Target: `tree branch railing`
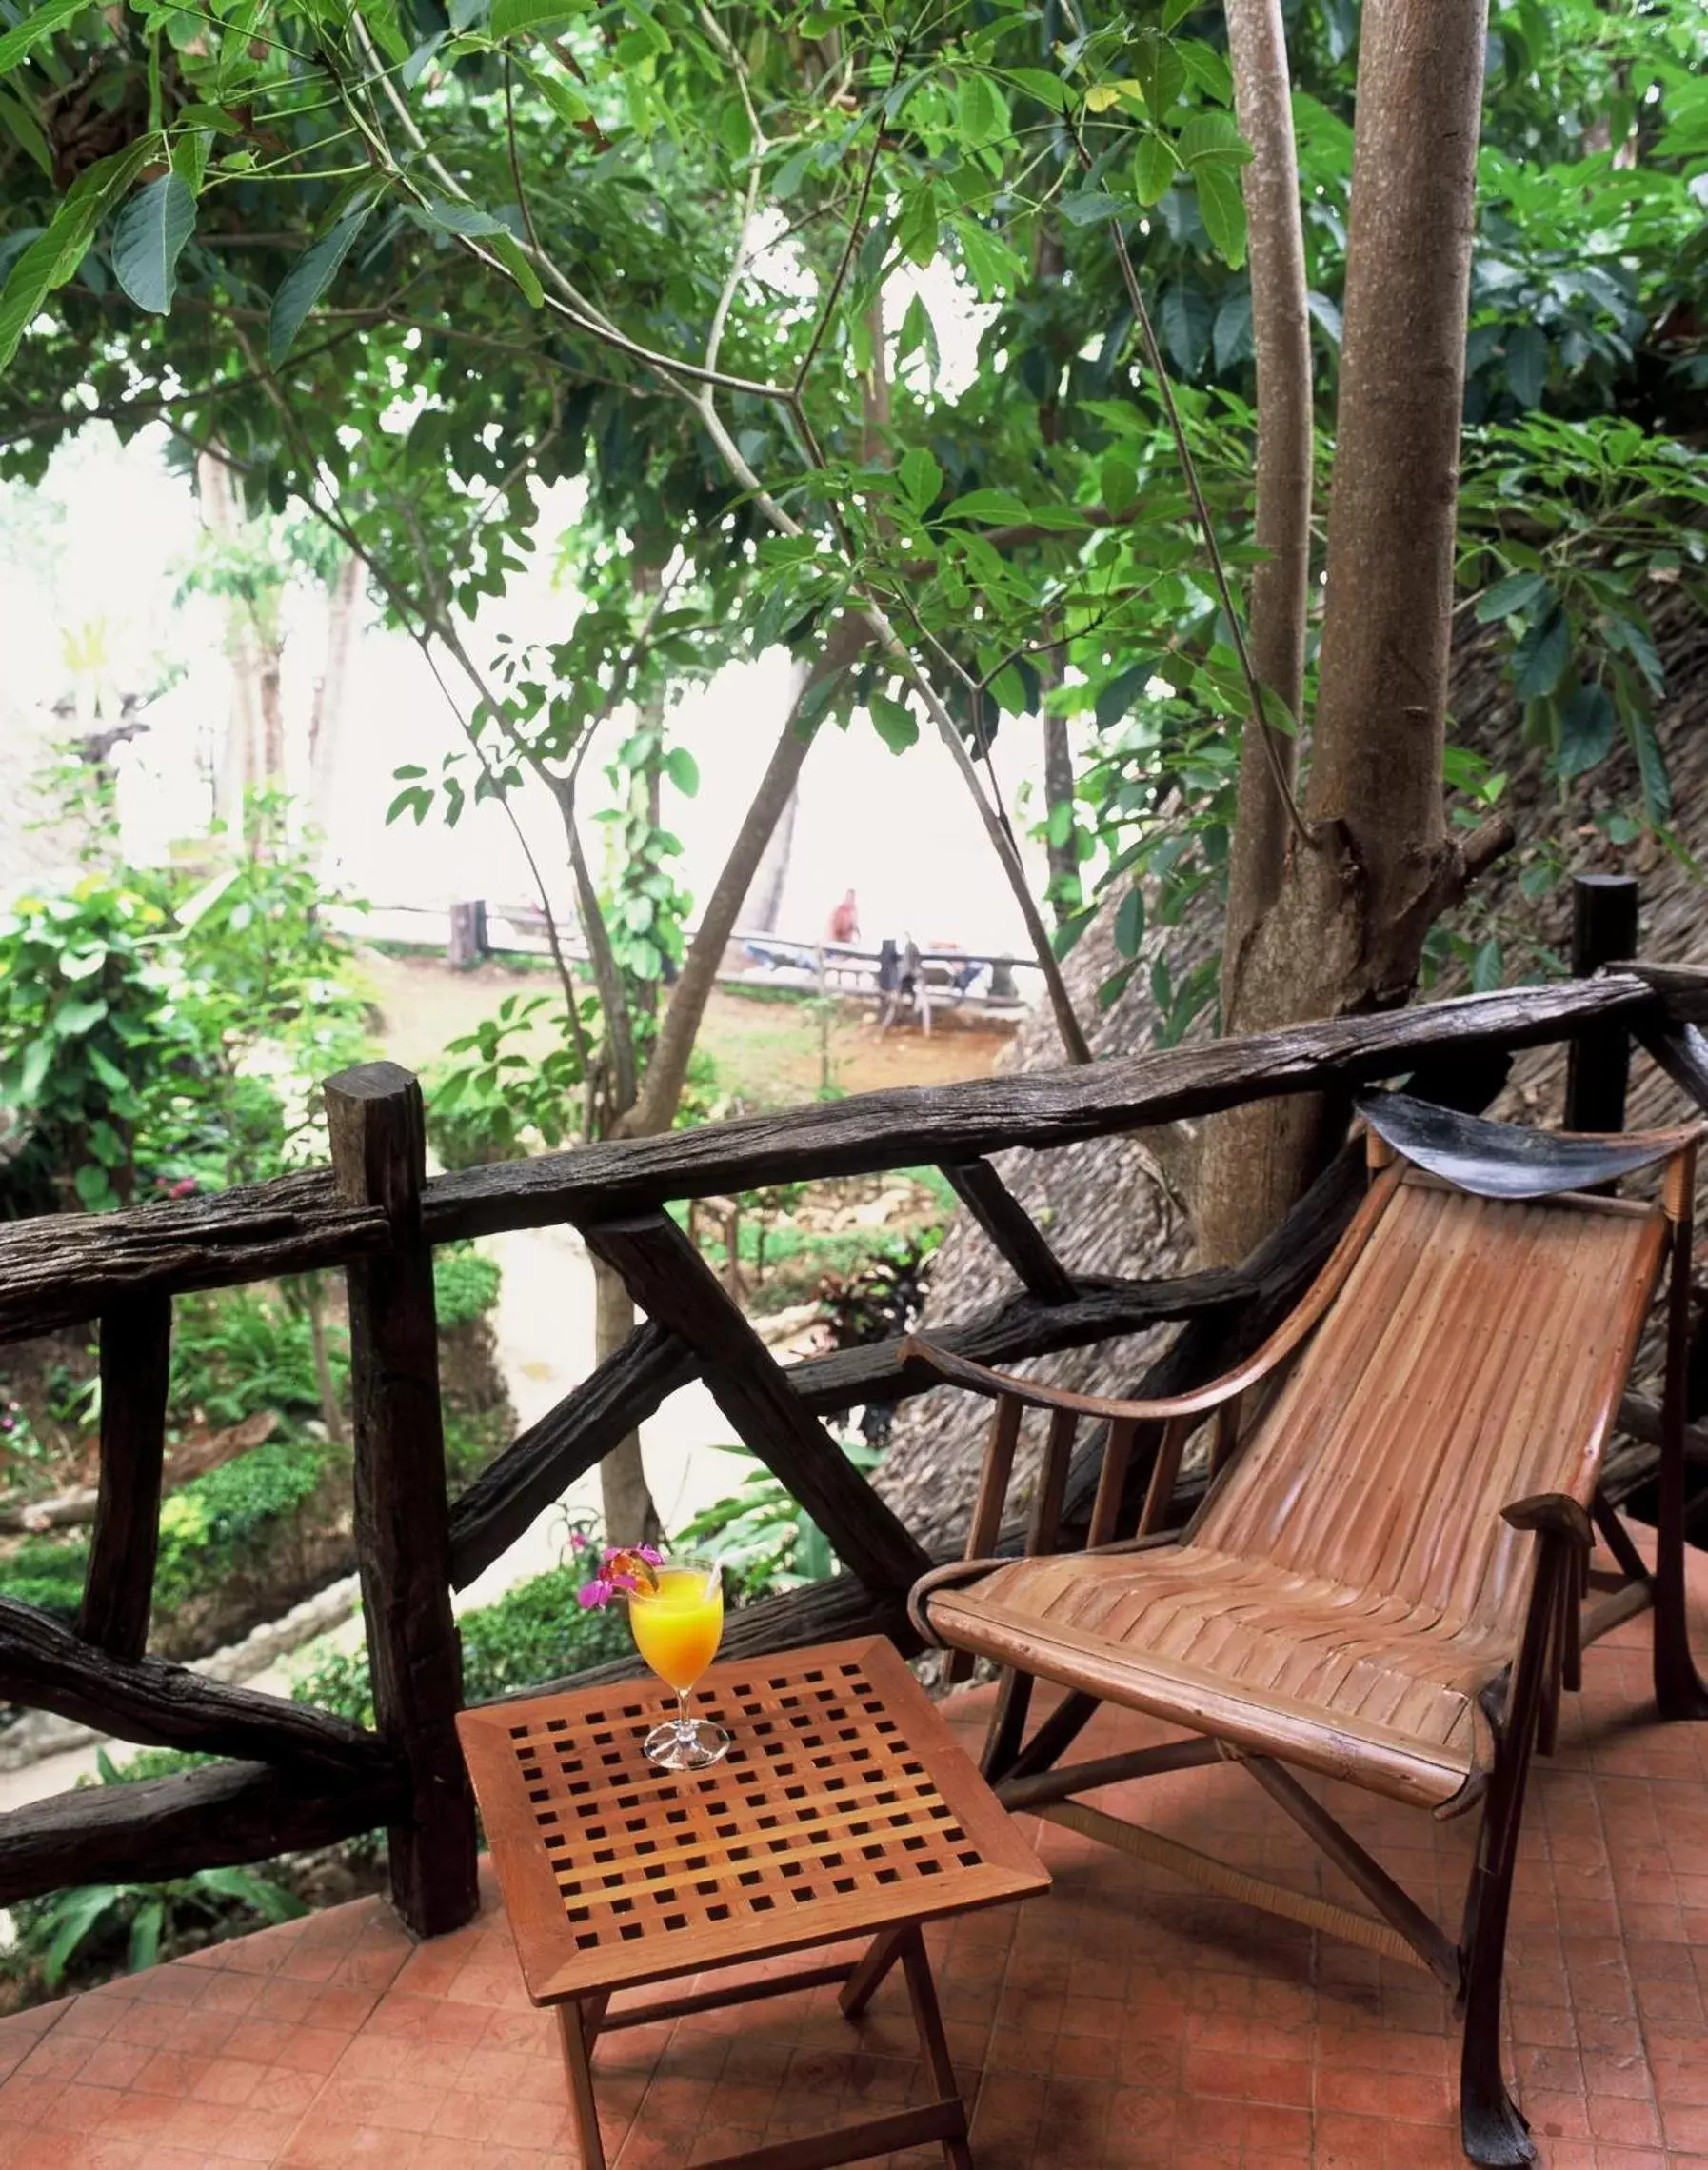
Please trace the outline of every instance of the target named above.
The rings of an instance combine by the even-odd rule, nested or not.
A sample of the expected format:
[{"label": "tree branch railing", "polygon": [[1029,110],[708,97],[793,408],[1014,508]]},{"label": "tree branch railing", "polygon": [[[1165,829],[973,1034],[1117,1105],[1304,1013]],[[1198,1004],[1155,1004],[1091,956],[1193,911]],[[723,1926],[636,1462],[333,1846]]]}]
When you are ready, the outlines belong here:
[{"label": "tree branch railing", "polygon": [[[1172,1322],[1182,1327],[1138,1387],[1147,1397],[1200,1384],[1287,1311],[1337,1238],[1360,1187],[1356,1152],[1342,1152],[1274,1235],[1239,1268],[1147,1281],[1074,1274],[1056,1255],[984,1156],[1016,1147],[1039,1151],[1291,1092],[1348,1100],[1355,1086],[1405,1075],[1489,1096],[1513,1048],[1624,1031],[1647,1047],[1691,1098],[1708,1108],[1708,974],[1642,967],[1048,1073],[854,1096],[841,1103],[425,1179],[419,1085],[392,1064],[367,1065],[328,1083],[334,1165],[265,1185],[104,1216],[50,1216],[0,1228],[0,1343],[99,1320],[104,1388],[100,1499],[78,1628],[21,1603],[0,1600],[0,1698],[61,1712],[131,1741],[202,1749],[227,1760],[179,1777],[66,1795],[0,1816],[0,1904],[70,1882],[231,1863],[389,1826],[393,1900],[421,1934],[455,1926],[474,1910],[475,1827],[452,1725],[463,1685],[450,1594],[487,1568],[562,1492],[684,1384],[702,1378],[738,1434],[822,1525],[845,1572],[731,1615],[725,1648],[756,1653],[875,1629],[911,1649],[904,1593],[929,1557],[824,1429],[824,1417],[930,1390],[896,1340],[779,1364],[664,1208],[697,1197],[932,1163],[942,1166],[1017,1279],[1011,1295],[936,1333],[941,1344],[982,1362],[1011,1363]],[[172,1297],[335,1265],[348,1275],[351,1324],[356,1543],[378,1717],[372,1731],[147,1657]],[[645,1317],[626,1343],[501,1454],[453,1504],[446,1494],[430,1261],[439,1242],[567,1223],[621,1275]],[[1092,1437],[1065,1471],[1060,1509],[1066,1542],[1084,1533],[1102,1453]],[[1157,1443],[1139,1437],[1127,1466],[1128,1513],[1146,1483]]]}]

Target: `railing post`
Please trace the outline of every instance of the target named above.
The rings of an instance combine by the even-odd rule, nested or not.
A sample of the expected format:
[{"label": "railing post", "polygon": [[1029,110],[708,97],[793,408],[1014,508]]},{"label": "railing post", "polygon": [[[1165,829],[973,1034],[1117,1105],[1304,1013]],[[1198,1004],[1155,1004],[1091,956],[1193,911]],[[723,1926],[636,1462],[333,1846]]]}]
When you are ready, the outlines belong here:
[{"label": "railing post", "polygon": [[474,1810],[453,1722],[463,1696],[460,1643],[451,1610],[449,1528],[430,1247],[421,1236],[421,1189],[425,1177],[424,1108],[417,1080],[393,1063],[351,1067],[327,1082],[325,1095],[334,1171],[342,1199],[382,1207],[393,1229],[390,1252],[348,1266],[356,1541],[378,1727],[408,1762],[411,1817],[388,1831],[391,1898],[405,1922],[419,1935],[442,1934],[470,1920],[478,1907]]},{"label": "railing post", "polygon": [[101,1391],[99,1491],[77,1632],[87,1642],[122,1660],[140,1660],[146,1648],[158,1542],[172,1318],[171,1298],[151,1292],[112,1306],[101,1317],[99,1350]]},{"label": "railing post", "polygon": [[[1567,1130],[1616,1132],[1624,1126],[1631,1035],[1622,1025],[1597,1025],[1579,1031],[1569,1044],[1564,1123]],[[1636,878],[1624,875],[1580,874],[1573,879],[1572,974],[1584,979],[1605,966],[1635,958],[1638,937],[1638,886]]]}]

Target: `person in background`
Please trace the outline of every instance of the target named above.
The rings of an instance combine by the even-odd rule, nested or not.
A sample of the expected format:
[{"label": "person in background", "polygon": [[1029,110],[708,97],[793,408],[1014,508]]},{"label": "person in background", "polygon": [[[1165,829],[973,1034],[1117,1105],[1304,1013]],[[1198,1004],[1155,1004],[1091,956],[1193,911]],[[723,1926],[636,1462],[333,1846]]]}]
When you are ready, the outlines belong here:
[{"label": "person in background", "polygon": [[860,934],[859,916],[855,890],[850,886],[842,900],[832,910],[826,926],[825,940],[830,943],[846,945],[858,942]]}]

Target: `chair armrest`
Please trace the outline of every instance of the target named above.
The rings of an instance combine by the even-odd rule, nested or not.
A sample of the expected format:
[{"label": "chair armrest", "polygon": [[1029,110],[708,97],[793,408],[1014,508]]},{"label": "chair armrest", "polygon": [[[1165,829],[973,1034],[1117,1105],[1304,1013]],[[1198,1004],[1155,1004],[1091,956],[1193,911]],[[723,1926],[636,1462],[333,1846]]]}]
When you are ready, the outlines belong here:
[{"label": "chair armrest", "polygon": [[924,1364],[944,1381],[994,1399],[1009,1396],[1025,1405],[1116,1421],[1158,1422],[1207,1412],[1245,1391],[1283,1362],[1321,1321],[1350,1274],[1370,1233],[1398,1186],[1403,1167],[1398,1163],[1379,1175],[1317,1279],[1286,1319],[1244,1363],[1204,1385],[1182,1394],[1148,1400],[1123,1400],[1078,1394],[981,1364],[915,1336],[907,1337],[899,1353],[902,1362]]},{"label": "chair armrest", "polygon": [[1581,1503],[1567,1494],[1556,1492],[1528,1496],[1502,1508],[1502,1519],[1515,1529],[1561,1538],[1584,1553],[1593,1548],[1594,1525],[1590,1515]]}]

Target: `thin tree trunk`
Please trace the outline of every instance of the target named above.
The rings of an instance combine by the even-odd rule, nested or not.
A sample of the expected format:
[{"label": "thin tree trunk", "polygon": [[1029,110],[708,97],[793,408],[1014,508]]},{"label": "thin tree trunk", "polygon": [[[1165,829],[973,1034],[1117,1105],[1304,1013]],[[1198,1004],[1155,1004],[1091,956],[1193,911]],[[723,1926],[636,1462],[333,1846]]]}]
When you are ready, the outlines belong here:
[{"label": "thin tree trunk", "polygon": [[799,808],[799,787],[792,788],[763,855],[748,894],[739,916],[744,924],[759,931],[778,932],[792,856],[793,842]]},{"label": "thin tree trunk", "polygon": [[[1059,926],[1067,920],[1082,906],[1082,894],[1077,836],[1071,821],[1075,785],[1068,718],[1042,709],[1046,843],[1049,876],[1048,895]],[[1062,683],[1054,653],[1040,655],[1037,666],[1044,699]],[[1063,821],[1058,823],[1057,808],[1067,809]]]},{"label": "thin tree trunk", "polygon": [[323,1420],[329,1443],[341,1443],[345,1436],[342,1412],[332,1379],[327,1335],[325,1292],[318,1273],[309,1273],[304,1277],[304,1301],[309,1326],[312,1356]]},{"label": "thin tree trunk", "polygon": [[798,668],[787,720],[710,897],[660,1025],[645,1080],[633,1109],[616,1124],[613,1134],[629,1137],[658,1135],[669,1127],[679,1104],[692,1051],[728,940],[766,845],[795,786],[811,744],[811,731],[796,727],[806,693],[842,672],[871,640],[870,630],[858,615],[841,619],[816,660]]},{"label": "thin tree trunk", "polygon": [[[242,850],[246,796],[257,777],[261,732],[259,714],[260,660],[254,627],[248,610],[234,604],[228,612],[227,647],[231,668],[231,709],[216,780],[216,814],[225,826],[228,850]],[[229,473],[222,458],[205,452],[197,462],[197,487],[204,525],[224,543],[234,540],[243,516],[232,497]]]},{"label": "thin tree trunk", "polygon": [[[639,1431],[628,1434],[610,1449],[600,1463],[601,1498],[606,1543],[616,1546],[657,1543],[661,1533],[660,1519],[645,1478]],[[619,1274],[595,1256],[591,1261],[596,1286],[595,1358],[600,1363],[616,1352],[635,1327],[635,1306]]]},{"label": "thin tree trunk", "polygon": [[[1253,575],[1249,642],[1257,673],[1301,727],[1309,572],[1313,436],[1312,364],[1305,265],[1286,41],[1281,0],[1228,0],[1227,24],[1238,119],[1254,154],[1241,178],[1248,221],[1258,415],[1255,504],[1255,540],[1268,555]],[[1243,1257],[1289,1202],[1314,1116],[1288,1101],[1232,1109],[1204,1125],[1193,1189],[1201,1255],[1222,1264]],[[1280,896],[1292,830],[1263,731],[1290,785],[1296,774],[1297,740],[1248,718],[1243,727],[1221,969],[1221,1030],[1229,1035],[1246,1029],[1245,969],[1254,935]]]},{"label": "thin tree trunk", "polygon": [[323,669],[315,688],[309,725],[310,802],[319,824],[326,826],[331,810],[346,690],[356,626],[356,607],[361,590],[361,564],[354,554],[347,552],[341,559],[328,589],[326,643]]},{"label": "thin tree trunk", "polygon": [[[1466,316],[1487,0],[1366,0],[1362,12],[1337,441],[1329,521],[1327,602],[1306,812],[1321,848],[1286,857],[1277,896],[1249,937],[1239,976],[1240,1023],[1244,1030],[1402,1004],[1412,989],[1426,931],[1504,841],[1497,828],[1461,852],[1444,827],[1442,761]],[[1304,1187],[1325,1145],[1321,1104],[1299,1098],[1274,1103],[1270,1125],[1246,1143],[1240,1183],[1203,1183],[1199,1224],[1205,1255],[1225,1258],[1245,1252]]]}]

